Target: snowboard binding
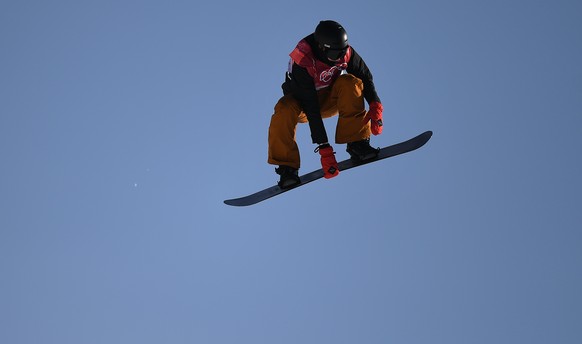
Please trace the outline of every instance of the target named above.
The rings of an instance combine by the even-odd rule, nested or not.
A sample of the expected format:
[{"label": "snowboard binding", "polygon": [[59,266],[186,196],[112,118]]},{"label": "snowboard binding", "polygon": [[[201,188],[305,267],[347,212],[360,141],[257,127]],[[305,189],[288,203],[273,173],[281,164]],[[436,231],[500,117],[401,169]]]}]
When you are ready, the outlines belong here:
[{"label": "snowboard binding", "polygon": [[301,181],[298,175],[298,170],[287,166],[280,166],[275,169],[276,173],[280,175],[280,179],[277,185],[282,189],[286,189],[294,186],[300,184]]},{"label": "snowboard binding", "polygon": [[347,145],[346,151],[348,152],[351,158],[356,161],[363,161],[375,158],[378,154],[381,148],[375,148],[371,147],[369,138],[364,140],[362,140],[349,143]]}]

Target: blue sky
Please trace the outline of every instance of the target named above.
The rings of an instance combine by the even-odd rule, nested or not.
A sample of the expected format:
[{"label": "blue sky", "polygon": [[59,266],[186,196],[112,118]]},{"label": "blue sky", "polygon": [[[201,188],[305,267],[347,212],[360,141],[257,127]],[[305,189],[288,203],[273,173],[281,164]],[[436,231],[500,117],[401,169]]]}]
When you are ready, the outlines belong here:
[{"label": "blue sky", "polygon": [[[371,1],[299,2],[76,1],[2,1],[0,13],[0,343],[219,343],[580,343],[582,339],[582,241],[580,136],[582,125],[582,3],[575,1]],[[346,172],[331,180],[322,180],[251,207],[235,208],[222,204],[224,199],[242,196],[275,184],[277,177],[267,160],[267,129],[292,47],[323,19],[336,19],[346,27],[350,41],[371,68],[384,107],[385,129],[371,144],[383,147],[433,129],[432,141],[418,151]],[[304,173],[320,167],[305,125],[297,129]],[[335,145],[339,160],[347,157],[344,146]],[[332,133],[335,118],[324,122]]]}]

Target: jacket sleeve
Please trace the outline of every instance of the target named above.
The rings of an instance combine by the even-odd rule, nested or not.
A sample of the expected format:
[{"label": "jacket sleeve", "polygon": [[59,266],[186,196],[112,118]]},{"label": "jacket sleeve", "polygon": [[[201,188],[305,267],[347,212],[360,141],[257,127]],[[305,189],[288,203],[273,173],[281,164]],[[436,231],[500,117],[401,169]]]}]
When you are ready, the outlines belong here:
[{"label": "jacket sleeve", "polygon": [[363,81],[364,89],[364,97],[368,103],[368,104],[375,101],[377,102],[381,102],[379,97],[376,91],[374,83],[372,74],[362,58],[351,46],[352,52],[352,57],[348,63],[347,72],[357,77]]},{"label": "jacket sleeve", "polygon": [[328,139],[320,111],[320,106],[316,89],[312,78],[306,69],[294,63],[288,79],[286,82],[286,88],[296,99],[302,108],[308,119],[313,144],[314,143],[320,144],[328,142]]}]

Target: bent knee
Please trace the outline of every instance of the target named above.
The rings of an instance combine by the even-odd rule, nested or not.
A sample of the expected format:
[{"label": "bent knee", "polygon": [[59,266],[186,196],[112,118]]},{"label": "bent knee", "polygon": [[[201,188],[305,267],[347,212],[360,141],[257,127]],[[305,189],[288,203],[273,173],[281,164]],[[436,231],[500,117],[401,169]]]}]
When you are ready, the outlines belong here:
[{"label": "bent knee", "polygon": [[294,115],[298,116],[302,111],[300,105],[294,97],[290,95],[286,95],[279,99],[279,100],[275,106],[275,113],[283,113],[289,115]]},{"label": "bent knee", "polygon": [[351,74],[344,74],[339,76],[335,83],[336,88],[337,87],[344,88],[356,88],[362,90],[363,88],[363,84],[362,80]]},{"label": "bent knee", "polygon": [[307,118],[303,112],[301,107],[297,100],[293,97],[289,95],[283,97],[279,100],[275,106],[274,111],[275,111],[272,117],[272,121],[288,121],[296,123],[298,122],[302,123],[307,122]]}]

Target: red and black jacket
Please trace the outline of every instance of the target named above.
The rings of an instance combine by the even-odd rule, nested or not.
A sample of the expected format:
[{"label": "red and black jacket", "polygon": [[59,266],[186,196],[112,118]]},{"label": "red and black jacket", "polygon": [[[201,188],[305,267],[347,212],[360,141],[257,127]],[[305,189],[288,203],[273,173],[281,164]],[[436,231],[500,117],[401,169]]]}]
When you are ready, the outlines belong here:
[{"label": "red and black jacket", "polygon": [[364,89],[364,97],[368,103],[375,101],[380,102],[379,98],[374,86],[372,74],[359,54],[350,46],[344,58],[337,62],[332,62],[326,59],[318,48],[313,33],[299,42],[297,46],[290,55],[291,59],[289,69],[286,75],[286,79],[282,86],[284,95],[291,94],[296,98],[308,118],[313,143],[319,144],[329,142],[320,112],[320,107],[317,95],[317,90],[331,86],[343,70],[355,76],[363,81]]}]

